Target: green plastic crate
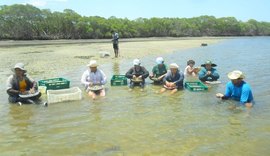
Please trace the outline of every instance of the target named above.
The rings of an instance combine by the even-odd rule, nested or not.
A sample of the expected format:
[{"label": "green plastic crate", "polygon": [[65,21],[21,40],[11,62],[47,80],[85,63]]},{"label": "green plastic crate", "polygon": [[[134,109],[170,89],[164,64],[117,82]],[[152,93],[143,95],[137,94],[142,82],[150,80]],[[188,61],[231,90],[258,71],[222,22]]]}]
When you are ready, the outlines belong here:
[{"label": "green plastic crate", "polygon": [[189,89],[191,91],[203,91],[208,90],[208,87],[206,85],[199,81],[194,81],[196,82],[185,82],[185,88]]},{"label": "green plastic crate", "polygon": [[111,86],[122,86],[127,85],[127,77],[126,79],[125,75],[113,75],[111,79]]},{"label": "green plastic crate", "polygon": [[54,78],[50,79],[47,79],[38,81],[39,86],[46,86],[47,90],[52,90],[65,89],[70,87],[70,81],[66,79],[62,78]]}]

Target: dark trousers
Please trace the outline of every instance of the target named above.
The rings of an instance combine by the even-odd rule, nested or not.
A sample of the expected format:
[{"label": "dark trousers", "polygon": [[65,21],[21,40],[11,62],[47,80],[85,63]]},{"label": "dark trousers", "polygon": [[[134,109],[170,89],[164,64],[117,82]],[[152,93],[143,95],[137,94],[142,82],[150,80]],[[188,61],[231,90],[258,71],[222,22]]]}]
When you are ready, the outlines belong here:
[{"label": "dark trousers", "polygon": [[8,100],[9,100],[10,103],[15,103],[19,102],[26,103],[31,103],[31,101],[35,101],[39,99],[41,95],[41,93],[39,93],[39,94],[33,97],[29,98],[22,98],[18,96],[9,96]]},{"label": "dark trousers", "polygon": [[134,86],[141,86],[139,87],[144,88],[145,84],[145,81],[143,81],[138,83],[131,81],[130,82],[129,88],[130,86],[130,88],[134,88]]}]

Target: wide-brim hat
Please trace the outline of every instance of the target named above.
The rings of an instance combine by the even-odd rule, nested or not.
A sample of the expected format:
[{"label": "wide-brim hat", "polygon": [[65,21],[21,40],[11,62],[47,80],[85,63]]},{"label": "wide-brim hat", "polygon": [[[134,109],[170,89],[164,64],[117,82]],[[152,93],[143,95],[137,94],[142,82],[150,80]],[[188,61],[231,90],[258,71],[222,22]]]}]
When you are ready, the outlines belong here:
[{"label": "wide-brim hat", "polygon": [[12,68],[12,71],[15,72],[15,69],[19,69],[25,72],[26,74],[27,70],[24,68],[24,64],[22,63],[19,63],[15,64],[14,68]]},{"label": "wide-brim hat", "polygon": [[235,70],[229,73],[227,74],[229,75],[227,75],[229,79],[233,80],[240,79],[244,79],[245,77],[245,75],[243,74],[244,73],[238,70]]},{"label": "wide-brim hat", "polygon": [[208,64],[209,64],[213,67],[214,67],[218,66],[212,62],[213,61],[208,60],[203,64],[200,66],[204,67]]},{"label": "wide-brim hat", "polygon": [[89,62],[90,63],[86,65],[89,67],[97,67],[98,65],[96,60],[92,60]]},{"label": "wide-brim hat", "polygon": [[169,67],[171,69],[179,69],[179,66],[175,63],[171,63]]}]

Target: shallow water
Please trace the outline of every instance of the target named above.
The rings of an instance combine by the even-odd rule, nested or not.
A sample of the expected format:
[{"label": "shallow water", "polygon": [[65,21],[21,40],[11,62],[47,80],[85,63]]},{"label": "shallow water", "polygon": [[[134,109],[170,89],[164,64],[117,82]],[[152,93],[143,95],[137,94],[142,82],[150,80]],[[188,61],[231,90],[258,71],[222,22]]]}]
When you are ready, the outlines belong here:
[{"label": "shallow water", "polygon": [[[172,97],[168,92],[161,95],[156,93],[161,87],[152,85],[148,79],[145,91],[140,93],[139,88],[129,92],[127,86],[117,87],[111,87],[109,80],[106,86],[107,90],[107,96],[93,101],[83,93],[83,100],[79,101],[52,104],[47,107],[40,105],[25,105],[21,106],[8,104],[4,85],[1,85],[0,106],[0,147],[1,155],[131,155],[190,155],[195,156],[200,155],[269,155],[270,137],[270,106],[268,102],[270,95],[269,82],[270,74],[268,73],[270,66],[269,60],[270,56],[270,37],[254,37],[252,38],[236,38],[227,40],[218,44],[183,51],[164,56],[166,63],[177,62],[183,70],[187,60],[192,58],[196,61],[196,65],[200,65],[204,60],[209,59],[218,64],[217,68],[221,76],[221,85],[214,85],[206,92],[191,92],[187,90],[180,91]],[[255,107],[250,111],[241,107],[235,110],[229,110],[228,106],[238,103],[230,100],[223,102],[215,98],[215,93],[223,92],[227,81],[226,74],[235,69],[240,69],[246,73],[246,80],[252,87],[256,103]],[[112,60],[101,67],[109,78],[114,74],[123,74],[129,69],[132,60],[120,61]],[[85,69],[83,65],[79,70],[67,72],[63,75],[59,75],[71,80],[71,86],[80,86],[80,76]],[[155,58],[151,57],[142,58],[142,63],[149,71],[154,64]],[[46,95],[41,98],[46,101]],[[5,81],[1,78],[2,84]]]}]

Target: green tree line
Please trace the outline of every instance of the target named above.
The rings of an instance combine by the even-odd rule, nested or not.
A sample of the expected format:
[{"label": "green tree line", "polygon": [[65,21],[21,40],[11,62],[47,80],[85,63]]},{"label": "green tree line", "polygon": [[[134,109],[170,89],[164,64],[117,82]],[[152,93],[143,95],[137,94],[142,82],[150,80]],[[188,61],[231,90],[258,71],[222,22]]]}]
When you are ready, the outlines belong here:
[{"label": "green tree line", "polygon": [[6,5],[0,7],[0,39],[30,40],[35,39],[98,39],[111,38],[111,31],[116,30],[119,34],[121,38],[146,37],[180,37],[215,36],[270,36],[270,22],[259,22],[253,19],[251,19],[246,22],[240,21],[233,17],[216,18],[213,16],[203,16],[191,18],[140,18],[133,20],[113,17],[107,18],[96,16],[82,16],[70,9],[66,9],[62,12],[52,12],[46,8],[42,10],[31,5],[24,5],[17,4],[8,6]]}]

